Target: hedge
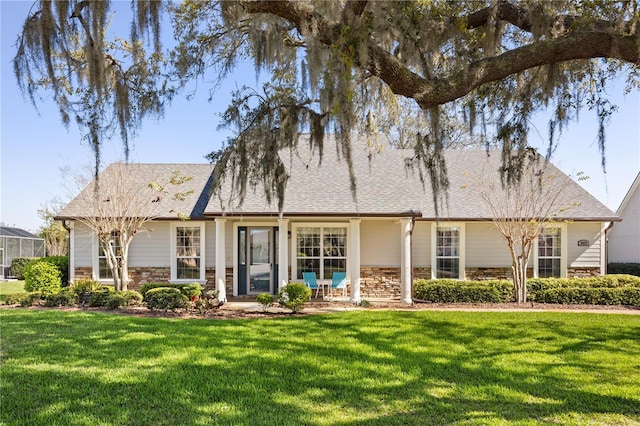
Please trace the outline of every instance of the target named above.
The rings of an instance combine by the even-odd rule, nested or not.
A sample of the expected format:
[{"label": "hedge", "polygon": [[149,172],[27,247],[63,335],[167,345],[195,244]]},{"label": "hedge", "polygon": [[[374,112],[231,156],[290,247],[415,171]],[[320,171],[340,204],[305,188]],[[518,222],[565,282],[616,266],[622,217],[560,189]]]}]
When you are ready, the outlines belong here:
[{"label": "hedge", "polygon": [[173,310],[186,307],[188,303],[188,298],[178,288],[172,287],[156,287],[148,290],[144,296],[145,303],[150,310],[165,310],[163,311]]},{"label": "hedge", "polygon": [[200,284],[193,282],[195,283],[177,283],[173,284],[167,283],[148,283],[141,285],[140,292],[145,300],[146,301],[145,297],[148,291],[155,288],[173,288],[177,289],[190,300],[192,296],[199,296],[202,292],[202,287]]},{"label": "hedge", "polygon": [[609,263],[607,266],[607,273],[612,274],[627,274],[636,276],[640,276],[640,263]]},{"label": "hedge", "polygon": [[[574,304],[629,305],[640,305],[640,277],[630,275],[619,274],[585,278],[531,278],[527,280],[528,300],[543,303]],[[416,299],[439,303],[501,303],[514,301],[514,290],[512,281],[500,280],[478,281],[443,280],[415,280],[414,285],[414,293]]]},{"label": "hedge", "polygon": [[40,258],[32,257],[17,257],[12,259],[11,264],[11,275],[15,277],[19,280],[25,280],[24,273],[24,268],[31,262]]},{"label": "hedge", "polygon": [[414,283],[414,293],[416,299],[439,303],[454,303],[458,302],[475,303],[501,303],[514,301],[514,291],[512,282],[505,280],[465,281],[446,279],[441,279],[437,280],[416,280]]}]

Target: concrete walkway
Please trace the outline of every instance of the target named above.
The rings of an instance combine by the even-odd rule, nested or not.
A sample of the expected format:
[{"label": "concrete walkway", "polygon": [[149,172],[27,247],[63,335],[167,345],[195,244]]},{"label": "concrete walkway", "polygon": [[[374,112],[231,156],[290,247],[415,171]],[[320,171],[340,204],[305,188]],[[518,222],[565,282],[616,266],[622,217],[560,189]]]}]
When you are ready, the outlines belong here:
[{"label": "concrete walkway", "polygon": [[[303,312],[310,313],[330,313],[372,309],[377,310],[385,309],[390,310],[415,311],[425,310],[438,311],[469,311],[492,312],[562,312],[585,313],[618,314],[640,315],[640,307],[613,306],[559,305],[527,304],[521,307],[514,304],[479,305],[417,303],[409,305],[397,299],[366,299],[370,304],[369,308],[357,306],[346,300],[323,301],[319,300],[310,302],[305,305]],[[223,309],[234,310],[245,312],[263,312],[263,306],[256,301],[246,300],[232,300],[225,303]],[[273,306],[266,311],[274,313],[287,313],[292,311],[285,308]]]}]

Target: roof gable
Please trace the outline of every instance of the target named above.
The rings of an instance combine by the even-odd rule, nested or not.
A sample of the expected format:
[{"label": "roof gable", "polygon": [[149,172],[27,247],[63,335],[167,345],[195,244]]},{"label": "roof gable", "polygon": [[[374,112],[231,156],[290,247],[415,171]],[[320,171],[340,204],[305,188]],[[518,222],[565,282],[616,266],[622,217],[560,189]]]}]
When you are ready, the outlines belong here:
[{"label": "roof gable", "polygon": [[[134,164],[114,163],[107,167],[100,175],[98,179],[99,187],[99,197],[105,202],[110,199],[113,187],[118,185],[118,180],[124,179],[118,175],[118,167],[125,167],[127,186],[135,189],[129,195],[138,197],[142,206],[147,206],[144,211],[140,211],[140,215],[148,215],[160,219],[176,219],[181,215],[185,215],[193,219],[202,218],[204,210],[209,199],[209,192],[212,180],[212,166],[208,164]],[[79,195],[66,205],[55,218],[59,220],[79,218],[88,215],[91,203],[94,198],[94,181],[81,191]],[[168,184],[175,172],[192,179],[178,185],[172,185]],[[162,195],[148,187],[153,182],[166,186],[166,194]],[[175,199],[173,195],[179,192],[185,194],[184,198]]]}]

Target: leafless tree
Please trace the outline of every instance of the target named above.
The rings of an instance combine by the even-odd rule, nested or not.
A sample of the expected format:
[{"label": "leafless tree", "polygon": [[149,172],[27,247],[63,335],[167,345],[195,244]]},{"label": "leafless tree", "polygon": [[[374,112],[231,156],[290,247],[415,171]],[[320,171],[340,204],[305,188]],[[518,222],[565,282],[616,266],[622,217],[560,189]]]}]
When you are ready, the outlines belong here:
[{"label": "leafless tree", "polygon": [[503,237],[507,244],[512,260],[512,271],[516,303],[523,303],[527,302],[527,270],[534,243],[545,227],[557,220],[557,215],[568,209],[571,205],[560,206],[559,198],[570,178],[559,172],[555,173],[549,168],[545,167],[546,162],[541,161],[538,154],[532,153],[527,158],[527,163],[524,168],[519,180],[508,185],[496,176],[496,180],[481,183],[481,195],[492,215],[492,221]]},{"label": "leafless tree", "polygon": [[[127,290],[129,278],[128,271],[128,256],[130,244],[135,235],[144,230],[144,225],[157,217],[165,208],[163,204],[166,199],[182,200],[193,191],[169,193],[170,186],[178,186],[192,179],[175,170],[165,183],[152,179],[146,181],[140,178],[139,168],[134,164],[115,163],[110,166],[95,180],[87,186],[73,201],[76,219],[97,235],[101,249],[112,274],[115,290]],[[86,180],[81,176],[75,179],[79,185]],[[174,212],[182,219],[188,219],[182,213]]]}]

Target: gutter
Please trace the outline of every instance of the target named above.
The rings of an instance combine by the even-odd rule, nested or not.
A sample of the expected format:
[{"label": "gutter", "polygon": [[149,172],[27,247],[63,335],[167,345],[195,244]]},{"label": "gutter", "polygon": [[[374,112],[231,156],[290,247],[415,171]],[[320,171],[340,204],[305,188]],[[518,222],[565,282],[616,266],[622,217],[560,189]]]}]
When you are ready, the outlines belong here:
[{"label": "gutter", "polygon": [[[66,219],[62,219],[61,222],[64,229],[68,232],[67,243],[67,256],[69,261],[67,262],[68,264],[67,277],[72,277],[71,271],[71,267],[72,263],[71,260],[72,256],[71,249],[71,229],[68,225]],[[56,219],[54,216],[54,220]]]},{"label": "gutter", "polygon": [[604,276],[605,275],[609,272],[607,271],[609,260],[608,262],[609,256],[608,257],[609,246],[608,235],[610,231],[614,226],[615,222],[611,221],[605,230],[605,242],[606,246],[604,263],[605,265],[605,271],[601,272]]}]

